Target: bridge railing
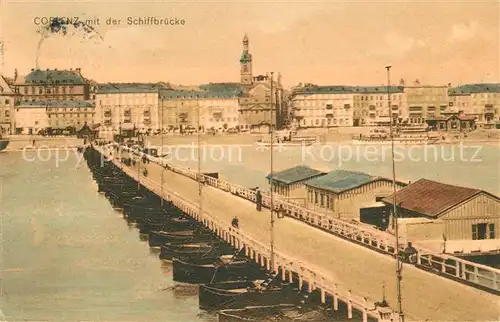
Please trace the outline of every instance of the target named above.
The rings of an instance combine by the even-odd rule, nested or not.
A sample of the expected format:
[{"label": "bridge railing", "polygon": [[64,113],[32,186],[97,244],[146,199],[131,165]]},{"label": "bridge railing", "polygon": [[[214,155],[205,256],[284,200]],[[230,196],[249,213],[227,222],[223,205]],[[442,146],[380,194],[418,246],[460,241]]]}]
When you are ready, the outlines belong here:
[{"label": "bridge railing", "polygon": [[[200,213],[200,207],[183,198],[179,193],[166,189],[162,189],[161,185],[153,180],[127,167],[121,169],[130,177],[138,180],[151,191],[171,202],[177,208],[194,218],[213,231],[223,239],[229,242],[237,249],[245,248],[247,252],[253,251],[254,253],[266,258],[268,269],[274,272],[285,271],[298,273],[299,277],[307,282],[309,291],[311,292],[316,289],[320,290],[322,302],[324,303],[326,294],[330,295],[334,300],[339,299],[348,305],[348,307],[354,308],[362,312],[365,322],[368,315],[380,320],[381,314],[375,304],[376,301],[358,294],[353,294],[349,287],[333,279],[313,266],[281,252],[275,251],[274,256],[275,267],[269,267],[269,263],[271,256],[271,252],[270,247],[251,237],[242,230],[236,229],[220,220],[207,214],[206,212]],[[387,308],[382,308],[381,311],[387,311]],[[255,255],[255,260],[258,260]]]},{"label": "bridge railing", "polygon": [[[313,211],[286,200],[277,195],[273,195],[273,207],[275,211],[281,206],[287,216],[297,219],[312,226],[329,232],[340,237],[350,240],[381,252],[395,256],[403,251],[406,246],[402,244],[398,245],[399,253],[396,249],[396,243],[395,236],[368,226],[333,218],[325,214]],[[416,261],[417,266],[456,280],[462,280],[470,284],[496,292],[500,291],[500,270],[494,268],[469,261],[450,255],[436,252],[414,245],[418,251]],[[253,202],[256,202],[256,191],[202,174],[192,170],[173,165],[165,165],[162,159],[147,155],[148,159],[163,166],[176,173],[180,174],[198,181],[200,177],[204,184],[223,190]],[[271,201],[270,193],[262,193],[262,205],[270,209]]]}]

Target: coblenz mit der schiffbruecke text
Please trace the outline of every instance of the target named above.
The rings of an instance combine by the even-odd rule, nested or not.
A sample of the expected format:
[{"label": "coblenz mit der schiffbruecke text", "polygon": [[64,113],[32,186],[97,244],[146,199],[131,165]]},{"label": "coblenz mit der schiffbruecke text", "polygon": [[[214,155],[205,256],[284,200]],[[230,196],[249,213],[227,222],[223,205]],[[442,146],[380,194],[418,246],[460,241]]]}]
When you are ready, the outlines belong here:
[{"label": "coblenz mit der schiffbruecke text", "polygon": [[185,25],[185,20],[180,18],[172,18],[150,17],[128,17],[127,20],[127,24],[130,25],[169,25],[173,26],[176,25]]}]

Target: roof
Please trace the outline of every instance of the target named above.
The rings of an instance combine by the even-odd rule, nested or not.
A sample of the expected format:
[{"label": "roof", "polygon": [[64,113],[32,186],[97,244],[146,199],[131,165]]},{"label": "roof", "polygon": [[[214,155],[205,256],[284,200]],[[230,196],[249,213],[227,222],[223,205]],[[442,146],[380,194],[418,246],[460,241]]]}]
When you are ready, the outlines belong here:
[{"label": "roof", "polygon": [[240,83],[210,83],[208,84],[203,84],[199,86],[200,89],[204,91],[213,92],[238,92],[242,90]]},{"label": "roof", "polygon": [[[343,170],[335,170],[325,175],[312,179],[306,181],[304,184],[308,186],[330,191],[338,194],[364,185],[375,181],[382,180],[386,180],[390,181],[390,179],[377,176],[373,176],[365,173]],[[407,184],[402,182],[398,181],[396,182],[401,185],[405,185]]]},{"label": "roof", "polygon": [[48,69],[48,70],[33,69],[30,73],[23,78],[20,78],[21,80],[20,84],[38,84],[36,83],[42,84],[47,82],[52,83],[50,82],[57,83],[62,85],[66,84],[71,85],[81,85],[86,84],[86,81],[82,75],[81,75],[79,70],[52,70]]},{"label": "roof", "polygon": [[[482,190],[457,186],[442,183],[426,179],[421,179],[396,192],[396,202],[400,208],[412,211],[431,217],[437,217],[451,208],[465,201],[482,192],[487,193]],[[393,195],[392,195],[381,200],[392,205]],[[498,197],[488,194],[498,199]]]},{"label": "roof", "polygon": [[96,93],[119,93],[117,94],[124,93],[156,93],[160,90],[165,88],[165,85],[158,83],[104,83],[106,84],[101,84],[97,86]]},{"label": "roof", "polygon": [[448,89],[448,94],[451,95],[466,95],[474,93],[500,93],[500,83],[482,83],[478,84],[467,84]]},{"label": "roof", "polygon": [[[293,94],[297,95],[298,94],[348,94],[346,93],[355,94],[365,94],[376,93],[387,94],[388,90],[388,86],[350,86],[338,85],[324,86],[310,85],[304,87],[298,88],[293,91]],[[389,93],[404,93],[404,87],[400,86],[389,86]]]},{"label": "roof", "polygon": [[4,76],[0,75],[0,94],[8,94],[10,95],[15,94],[15,93],[10,86],[8,81],[7,80]]},{"label": "roof", "polygon": [[228,91],[213,91],[191,90],[164,90],[160,92],[160,99],[167,100],[180,98],[191,99],[195,99],[197,98],[202,99],[225,98],[238,98],[240,95],[240,91],[234,91],[236,90]]},{"label": "roof", "polygon": [[15,104],[17,108],[48,108],[52,107],[63,108],[93,108],[92,104],[86,101],[80,100],[53,100],[51,101],[20,101]]},{"label": "roof", "polygon": [[477,118],[474,116],[463,115],[451,114],[453,115],[444,116],[440,116],[432,118],[427,119],[427,121],[447,121],[455,117],[463,121],[470,120],[474,120]]},{"label": "roof", "polygon": [[271,173],[266,176],[267,179],[271,179],[272,176],[273,181],[281,182],[286,184],[290,184],[326,174],[327,173],[317,170],[313,169],[307,166],[299,165],[279,172]]}]

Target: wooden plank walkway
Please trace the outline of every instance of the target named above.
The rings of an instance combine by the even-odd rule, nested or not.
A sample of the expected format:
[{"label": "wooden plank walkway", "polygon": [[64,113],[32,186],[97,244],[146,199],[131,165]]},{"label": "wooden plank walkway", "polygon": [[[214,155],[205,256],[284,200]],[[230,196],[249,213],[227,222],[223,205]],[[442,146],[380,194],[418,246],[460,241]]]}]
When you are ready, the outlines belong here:
[{"label": "wooden plank walkway", "polygon": [[[370,301],[380,301],[382,297],[382,289],[385,284],[387,300],[393,308],[396,304],[395,260],[387,256],[324,232],[291,218],[285,218],[275,221],[275,249],[279,254],[299,262],[310,270],[323,277],[321,282],[315,281],[316,285],[329,283],[340,289],[347,290],[365,297]],[[452,281],[405,264],[402,283],[404,311],[408,320],[454,321],[471,320],[491,321],[500,319],[500,308],[497,296]],[[265,209],[261,212],[255,210],[255,204],[232,194],[210,186],[204,186],[203,191],[203,211],[228,227],[232,218],[236,215],[240,221],[240,233],[264,245],[270,244],[270,212]],[[141,182],[150,188],[159,189],[162,171],[164,176],[163,185],[164,194],[174,194],[197,206],[200,201],[198,194],[198,183],[189,177],[164,169],[160,165],[152,163],[145,166],[141,162],[140,167],[148,170],[147,178],[140,176]],[[137,177],[137,169],[124,167],[125,171],[132,176]]]}]

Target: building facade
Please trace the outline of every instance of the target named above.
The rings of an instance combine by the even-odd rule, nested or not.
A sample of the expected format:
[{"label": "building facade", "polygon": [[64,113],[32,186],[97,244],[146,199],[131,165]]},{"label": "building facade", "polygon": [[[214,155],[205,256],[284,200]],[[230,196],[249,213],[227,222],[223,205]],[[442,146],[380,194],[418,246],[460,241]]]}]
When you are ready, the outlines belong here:
[{"label": "building facade", "polygon": [[475,117],[477,125],[481,128],[484,127],[493,127],[500,122],[500,84],[496,83],[491,84],[468,84],[455,87],[449,89],[449,104],[450,110],[457,112],[462,112],[466,115]]},{"label": "building facade", "polygon": [[[335,170],[325,175],[305,181],[304,184],[307,190],[307,207],[337,219],[360,221],[360,209],[369,207],[391,194],[393,190],[393,184],[391,179],[373,176],[364,173],[341,170]],[[396,189],[398,190],[408,185],[402,182],[396,181]]]},{"label": "building facade", "polygon": [[221,132],[233,128],[237,128],[239,124],[239,99],[240,92],[238,87],[215,90],[215,84],[209,84],[212,86],[203,86],[198,90],[167,90],[161,91],[160,95],[159,110],[161,123],[161,127],[166,131],[174,129],[197,128],[199,127],[201,131],[213,130]]},{"label": "building facade", "polygon": [[414,85],[404,87],[404,92],[408,107],[408,124],[417,124],[421,125],[425,123],[427,119],[439,118],[447,109],[449,104],[448,92],[449,86],[423,86],[417,81],[415,81]]},{"label": "building facade", "polygon": [[[393,123],[402,123],[408,118],[408,114],[406,98],[404,94],[404,88],[401,86],[390,86],[389,88],[386,86],[360,86],[356,87],[350,87],[353,94],[354,107],[353,118],[353,124],[357,126],[370,126],[377,125],[383,119],[388,119],[392,113]],[[389,94],[391,99],[390,104],[391,106],[389,110]]]},{"label": "building facade", "polygon": [[77,131],[86,124],[90,126],[94,124],[95,107],[89,102],[81,100],[67,100],[65,101],[52,101],[40,102],[41,104],[45,103],[48,120],[48,128],[52,130],[63,130],[69,127],[75,128]]},{"label": "building facade", "polygon": [[353,110],[354,96],[349,87],[343,86],[316,86],[312,85],[295,89],[292,93],[291,98],[291,105],[294,112],[294,118],[296,126],[302,128],[336,127],[341,126],[353,126]]},{"label": "building facade", "polygon": [[278,124],[283,124],[282,118],[284,114],[283,110],[284,108],[284,97],[280,74],[278,73],[276,79],[272,74],[253,76],[253,59],[249,49],[249,41],[246,35],[243,39],[243,48],[240,60],[240,81],[242,88],[242,94],[239,100],[239,119],[240,129],[245,130],[249,130],[262,127],[276,126]]},{"label": "building facade", "polygon": [[89,85],[85,78],[82,76],[80,68],[64,70],[51,69],[43,70],[33,68],[29,74],[16,80],[15,83],[16,92],[22,95],[22,101],[42,101],[49,100],[53,101],[58,100],[90,100]]},{"label": "building facade", "polygon": [[135,129],[142,133],[147,133],[159,130],[159,115],[158,110],[159,98],[159,92],[163,87],[158,84],[118,83],[100,84],[96,90],[95,124],[100,124],[99,130],[101,134],[107,135],[118,134],[125,130],[129,131]]},{"label": "building facade", "polygon": [[15,126],[14,124],[15,118],[15,111],[14,107],[19,98],[19,96],[4,77],[0,75],[0,134],[4,135],[7,134],[13,134]]},{"label": "building facade", "polygon": [[42,130],[46,130],[49,126],[49,121],[47,111],[47,102],[39,101],[19,101],[15,106],[15,134],[34,135],[38,134]]},{"label": "building facade", "polygon": [[[500,223],[500,198],[483,190],[456,186],[425,179],[421,179],[396,193],[398,217],[433,221],[437,226],[435,230],[442,229],[440,234],[434,233],[429,236],[420,230],[414,230],[412,235],[408,236],[411,241],[428,242],[431,247],[434,242],[441,251],[444,246],[447,252],[487,251],[491,249],[498,249],[500,235],[498,231]],[[382,201],[388,205],[392,205],[392,195]],[[427,232],[432,228],[422,226]]]},{"label": "building facade", "polygon": [[296,126],[304,128],[315,127],[323,128],[334,127],[347,127],[354,126],[375,125],[380,118],[389,116],[388,97],[388,91],[390,92],[391,98],[391,109],[393,118],[395,122],[403,122],[407,117],[407,106],[405,97],[403,87],[391,86],[389,89],[385,86],[376,87],[370,86],[358,87],[352,86],[320,86],[309,84],[295,88],[291,95],[291,107],[293,110],[294,119]]}]

